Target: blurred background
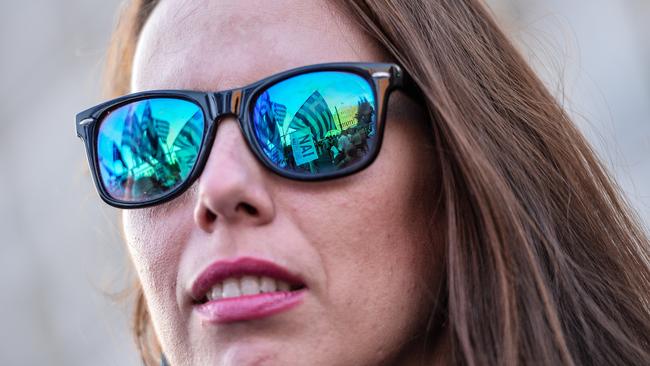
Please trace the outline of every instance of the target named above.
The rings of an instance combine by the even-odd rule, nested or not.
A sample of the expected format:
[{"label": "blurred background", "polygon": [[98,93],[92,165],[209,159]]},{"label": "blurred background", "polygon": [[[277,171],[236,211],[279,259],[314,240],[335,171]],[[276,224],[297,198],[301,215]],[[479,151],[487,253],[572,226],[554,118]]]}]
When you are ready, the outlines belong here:
[{"label": "blurred background", "polygon": [[[0,112],[0,233],[0,291],[2,304],[0,315],[0,365],[141,365],[130,334],[131,303],[113,296],[128,287],[132,276],[127,254],[122,243],[117,210],[105,206],[96,194],[86,167],[84,150],[74,131],[74,117],[77,112],[100,101],[100,77],[103,55],[121,0],[48,0],[14,1],[4,0],[0,6]],[[646,225],[650,224],[650,11],[650,0],[487,0],[495,14],[591,142]]]}]

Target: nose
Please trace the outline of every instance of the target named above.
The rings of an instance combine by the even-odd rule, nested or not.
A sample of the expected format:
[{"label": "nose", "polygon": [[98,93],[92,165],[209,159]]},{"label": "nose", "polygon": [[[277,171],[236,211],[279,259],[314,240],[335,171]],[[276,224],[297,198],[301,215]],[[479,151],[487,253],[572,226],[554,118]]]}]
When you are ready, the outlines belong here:
[{"label": "nose", "polygon": [[207,232],[213,232],[219,223],[239,223],[251,225],[263,225],[272,221],[275,215],[274,203],[266,183],[264,169],[249,149],[236,120],[230,116],[219,121],[219,127],[207,161],[202,173],[198,180],[198,194],[196,200],[194,212],[194,220],[198,227]]}]

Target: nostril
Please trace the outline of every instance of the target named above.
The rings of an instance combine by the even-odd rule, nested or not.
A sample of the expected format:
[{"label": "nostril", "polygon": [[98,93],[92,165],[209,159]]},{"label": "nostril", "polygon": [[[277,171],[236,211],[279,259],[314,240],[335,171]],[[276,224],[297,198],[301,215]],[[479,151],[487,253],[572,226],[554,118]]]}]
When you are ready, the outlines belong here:
[{"label": "nostril", "polygon": [[204,205],[200,205],[195,209],[194,214],[194,222],[203,230],[207,232],[211,232],[214,230],[218,215],[212,210]]},{"label": "nostril", "polygon": [[210,210],[206,210],[206,211],[205,215],[207,222],[211,223],[215,221],[217,219],[217,215],[213,212]]},{"label": "nostril", "polygon": [[252,216],[257,216],[258,214],[258,210],[254,207],[251,205],[244,202],[241,202],[237,207],[242,209],[247,213]]}]

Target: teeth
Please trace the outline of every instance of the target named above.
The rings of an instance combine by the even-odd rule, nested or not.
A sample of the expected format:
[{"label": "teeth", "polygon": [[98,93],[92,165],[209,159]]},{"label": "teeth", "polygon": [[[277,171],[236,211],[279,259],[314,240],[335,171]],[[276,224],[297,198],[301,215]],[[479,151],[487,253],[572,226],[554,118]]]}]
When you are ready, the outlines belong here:
[{"label": "teeth", "polygon": [[225,280],[221,283],[215,285],[209,290],[206,297],[208,301],[216,300],[220,299],[238,297],[244,295],[256,295],[262,293],[281,291],[290,291],[290,285],[286,282],[273,279],[268,277],[245,276],[239,279],[235,278],[230,278]]},{"label": "teeth", "polygon": [[223,297],[222,292],[222,284],[217,284],[209,291],[208,296],[208,300],[214,300],[219,299]]},{"label": "teeth", "polygon": [[260,293],[260,288],[259,279],[256,277],[250,276],[246,276],[240,279],[240,283],[241,291],[243,295],[254,295]]},{"label": "teeth", "polygon": [[274,279],[267,277],[263,277],[262,276],[261,281],[260,289],[262,293],[270,292],[274,292],[276,289],[276,282]]},{"label": "teeth", "polygon": [[228,279],[223,282],[223,298],[226,298],[237,297],[241,295],[241,289],[240,291],[239,281],[236,279]]}]

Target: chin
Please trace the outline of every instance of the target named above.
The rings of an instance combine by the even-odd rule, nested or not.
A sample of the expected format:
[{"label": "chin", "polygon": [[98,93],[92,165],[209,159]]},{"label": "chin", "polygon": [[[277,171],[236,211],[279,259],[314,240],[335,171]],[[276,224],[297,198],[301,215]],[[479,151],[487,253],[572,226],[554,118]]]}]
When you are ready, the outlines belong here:
[{"label": "chin", "polygon": [[247,343],[245,344],[238,344],[229,346],[220,356],[215,365],[234,366],[285,366],[307,364],[312,364],[289,356],[284,350],[270,344],[255,344]]}]

